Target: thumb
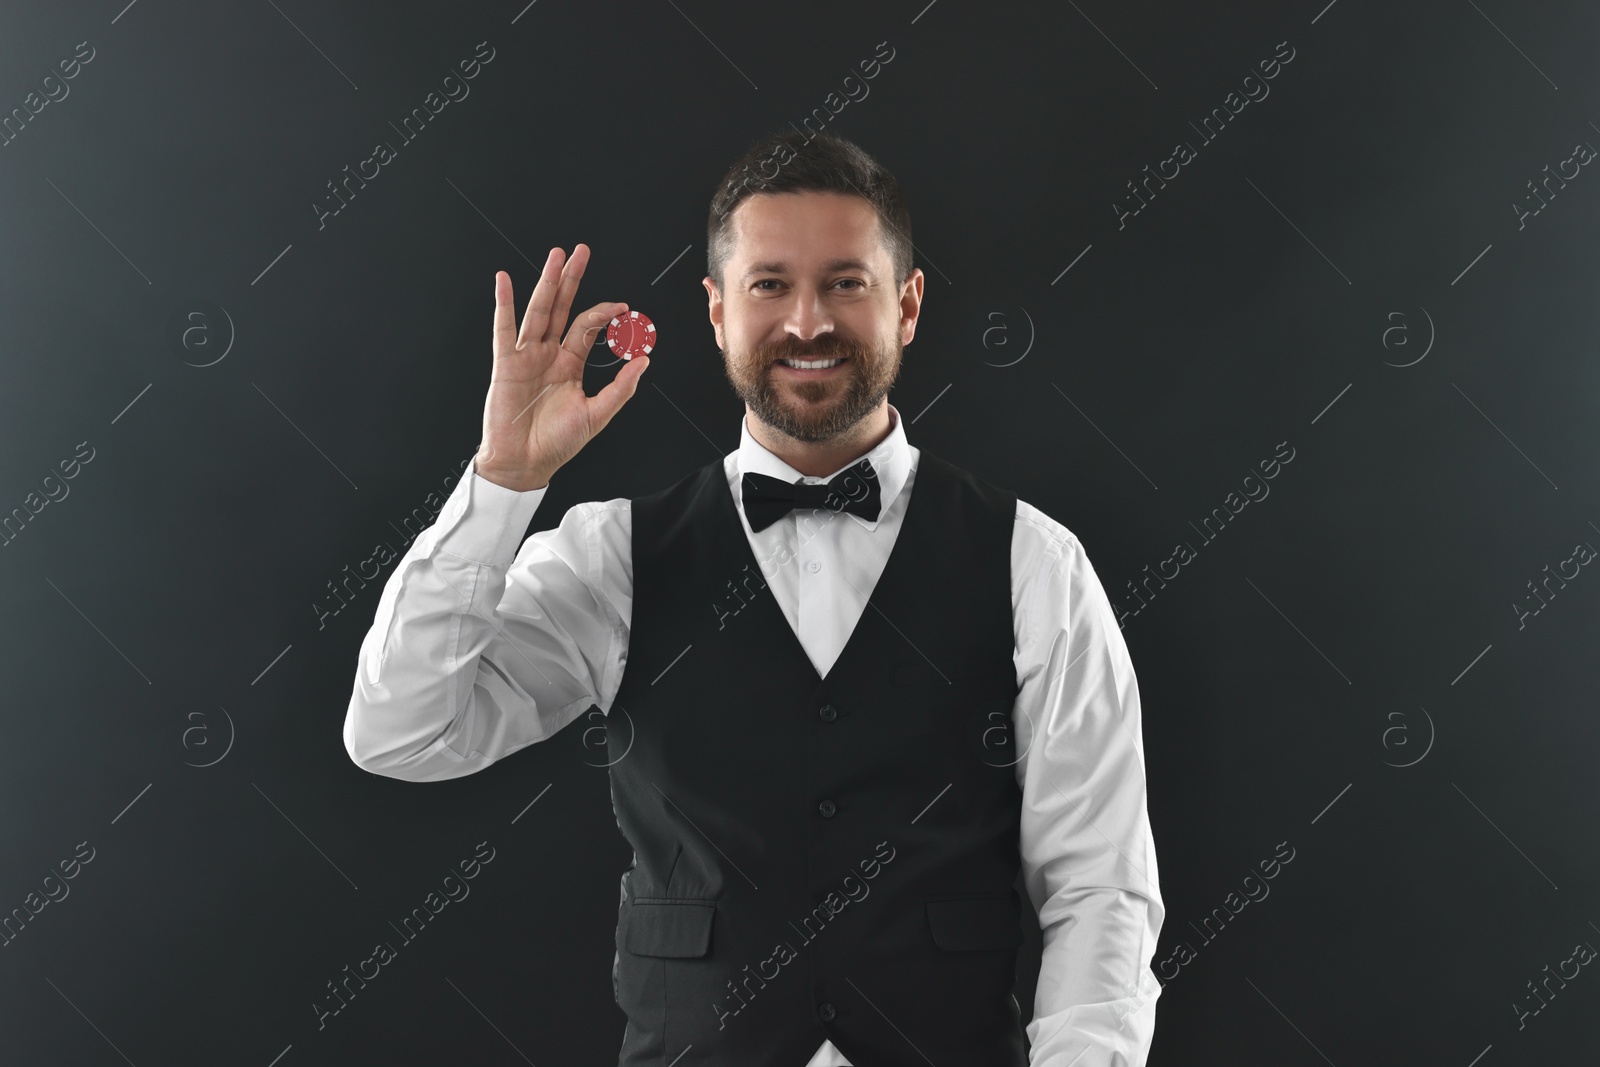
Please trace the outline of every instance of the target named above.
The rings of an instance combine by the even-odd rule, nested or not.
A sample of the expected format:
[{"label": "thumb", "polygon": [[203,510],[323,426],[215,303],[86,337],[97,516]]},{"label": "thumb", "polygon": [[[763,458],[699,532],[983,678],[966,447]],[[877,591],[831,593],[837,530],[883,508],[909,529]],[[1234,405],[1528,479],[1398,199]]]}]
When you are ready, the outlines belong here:
[{"label": "thumb", "polygon": [[649,365],[649,356],[641,355],[629,361],[610,383],[588,401],[592,423],[596,426],[596,433],[603,429],[620,409],[636,392],[638,382]]}]

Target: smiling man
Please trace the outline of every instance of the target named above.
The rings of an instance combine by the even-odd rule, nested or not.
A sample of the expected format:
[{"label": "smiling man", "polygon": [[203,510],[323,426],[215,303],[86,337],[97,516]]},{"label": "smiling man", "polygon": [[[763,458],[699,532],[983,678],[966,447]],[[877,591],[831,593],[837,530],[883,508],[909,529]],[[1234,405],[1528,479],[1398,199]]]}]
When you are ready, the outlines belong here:
[{"label": "smiling man", "polygon": [[[589,249],[552,250],[518,329],[509,276],[496,274],[494,366],[474,468],[390,576],[362,649],[343,737],[351,759],[373,773],[423,782],[472,774],[589,714],[603,715],[614,817],[634,856],[620,880],[612,995],[625,1016],[621,1067],[899,1067],[1137,1067],[1147,1060],[1159,987],[1149,966],[1164,915],[1148,818],[1137,679],[1101,583],[1074,534],[1015,495],[910,444],[899,411],[886,400],[918,321],[924,277],[913,265],[908,206],[893,176],[856,145],[832,135],[783,134],[756,143],[722,178],[708,217],[708,312],[730,384],[745,406],[738,448],[657,493],[575,504],[556,528],[522,538],[555,472],[606,426],[636,390],[650,357],[634,358],[593,398],[580,380],[594,333],[627,305],[600,303],[566,325]],[[1031,1021],[1024,1027],[1014,988],[1024,895],[1037,914],[1044,944]]]}]

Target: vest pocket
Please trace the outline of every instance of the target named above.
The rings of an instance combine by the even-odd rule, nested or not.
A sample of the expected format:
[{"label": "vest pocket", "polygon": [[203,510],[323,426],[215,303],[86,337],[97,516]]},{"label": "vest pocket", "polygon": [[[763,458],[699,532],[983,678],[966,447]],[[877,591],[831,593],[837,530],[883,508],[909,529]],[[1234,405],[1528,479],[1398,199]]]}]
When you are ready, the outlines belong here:
[{"label": "vest pocket", "polygon": [[940,948],[957,951],[1017,948],[1023,941],[1018,903],[1014,890],[1004,895],[926,900],[929,925],[934,941]]},{"label": "vest pocket", "polygon": [[625,907],[622,916],[621,944],[626,951],[635,955],[676,958],[705,957],[709,952],[716,900],[691,898],[639,898]]}]

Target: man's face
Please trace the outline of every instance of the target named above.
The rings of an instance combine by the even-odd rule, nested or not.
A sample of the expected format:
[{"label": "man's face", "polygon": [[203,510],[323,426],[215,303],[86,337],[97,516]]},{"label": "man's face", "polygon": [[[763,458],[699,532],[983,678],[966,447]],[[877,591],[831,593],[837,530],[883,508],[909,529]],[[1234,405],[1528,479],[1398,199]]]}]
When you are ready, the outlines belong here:
[{"label": "man's face", "polygon": [[[756,417],[778,431],[800,441],[819,442],[843,434],[879,407],[899,372],[903,346],[912,340],[923,286],[922,272],[915,268],[903,286],[896,286],[890,255],[879,237],[879,220],[869,201],[854,195],[804,192],[754,195],[741,202],[732,215],[736,243],[724,270],[725,287],[720,293],[708,276],[703,283],[710,296],[710,312],[730,384]],[[782,360],[843,360],[836,367],[820,370],[791,369]]]}]

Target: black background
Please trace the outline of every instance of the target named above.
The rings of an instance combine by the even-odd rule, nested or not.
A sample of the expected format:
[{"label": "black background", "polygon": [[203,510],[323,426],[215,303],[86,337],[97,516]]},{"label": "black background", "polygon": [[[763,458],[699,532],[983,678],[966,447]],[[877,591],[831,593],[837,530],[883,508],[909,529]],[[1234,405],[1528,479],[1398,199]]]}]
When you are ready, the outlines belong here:
[{"label": "black background", "polygon": [[[1597,943],[1594,681],[1600,579],[1584,568],[1520,626],[1515,604],[1600,531],[1596,491],[1596,188],[1587,165],[1536,216],[1530,183],[1599,138],[1593,10],[1577,3],[1241,4],[706,3],[210,4],[10,4],[0,18],[0,113],[17,108],[82,40],[95,56],[0,152],[1,513],[38,507],[61,460],[94,449],[61,498],[12,527],[0,555],[6,622],[0,912],[12,913],[85,841],[95,856],[0,952],[0,1061],[20,1063],[613,1063],[623,1024],[609,988],[618,877],[628,855],[576,727],[482,775],[418,786],[354,768],[339,737],[360,645],[382,585],[326,618],[327,586],[389,539],[476,449],[489,366],[494,271],[511,271],[520,312],[550,246],[594,249],[576,307],[619,298],[656,320],[662,343],[637,396],[557,478],[533,525],[550,528],[573,502],[650,492],[737,446],[739,413],[706,317],[704,224],[713,184],[752,138],[803,120],[885,41],[894,58],[827,126],[879,156],[908,190],[926,301],[895,392],[911,441],[1018,493],[1078,534],[1114,602],[1138,606],[1127,584],[1188,540],[1198,555],[1124,627],[1142,690],[1149,805],[1167,914],[1154,963],[1188,942],[1194,958],[1166,968],[1150,1064],[1568,1064],[1593,1051],[1600,980],[1585,971],[1519,1028],[1516,1005],[1581,942]],[[471,890],[322,1030],[310,1005],[483,840],[496,851]],[[320,229],[314,203],[484,40],[495,57],[398,157]],[[1193,528],[1283,441],[1295,457],[1211,544]],[[1295,56],[1212,142],[1193,129],[1283,41]],[[1198,927],[1282,841],[1295,859],[1212,940]],[[1123,227],[1113,206],[1181,140],[1197,156]],[[1017,994],[1031,1010],[1036,929]],[[615,373],[597,351],[591,393]]]}]

